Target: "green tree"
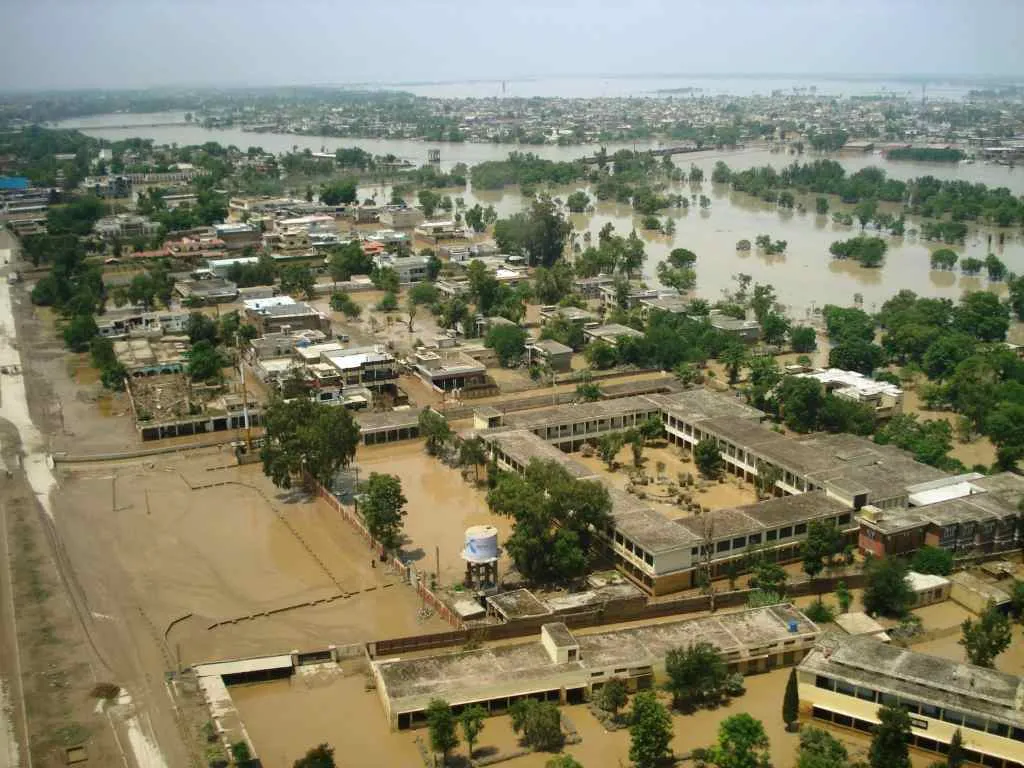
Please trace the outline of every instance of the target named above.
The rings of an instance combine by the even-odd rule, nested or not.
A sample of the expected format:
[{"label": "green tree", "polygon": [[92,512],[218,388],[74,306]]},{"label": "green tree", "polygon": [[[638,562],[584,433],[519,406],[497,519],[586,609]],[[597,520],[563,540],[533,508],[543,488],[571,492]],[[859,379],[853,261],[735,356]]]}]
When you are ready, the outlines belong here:
[{"label": "green tree", "polygon": [[350,177],[333,182],[322,187],[320,193],[320,201],[328,206],[347,205],[356,202],[357,198],[357,178]]},{"label": "green tree", "polygon": [[701,474],[710,479],[716,479],[724,469],[725,464],[720,452],[716,441],[710,438],[705,438],[696,445],[693,451],[694,462]]},{"label": "green tree", "polygon": [[381,268],[375,268],[370,275],[372,282],[377,289],[385,292],[395,294],[399,292],[400,288],[400,279],[397,271],[390,267],[385,267]]},{"label": "green tree", "polygon": [[306,471],[324,487],[329,487],[337,471],[351,462],[360,439],[358,426],[347,409],[323,405],[304,398],[286,402],[277,398],[271,401],[264,414],[265,440],[261,451],[264,473],[279,487],[290,488],[294,478]]},{"label": "green tree", "polygon": [[420,435],[425,438],[425,443],[428,454],[435,456],[439,455],[444,448],[451,440],[452,432],[446,418],[431,408],[426,408],[419,414],[418,423]]},{"label": "green tree", "polygon": [[572,756],[568,754],[560,754],[548,760],[545,764],[545,768],[583,768],[583,766]]},{"label": "green tree", "polygon": [[879,725],[875,726],[871,745],[869,751],[869,763],[872,768],[911,768],[908,745],[911,737],[911,721],[907,710],[901,707],[887,705],[878,710]]},{"label": "green tree", "polygon": [[794,724],[798,721],[799,713],[799,703],[798,688],[795,668],[791,668],[784,694],[782,706],[782,717],[788,730],[793,730]]},{"label": "green tree", "polygon": [[671,756],[670,743],[673,736],[671,719],[666,709],[658,700],[653,691],[642,691],[635,696],[630,716],[630,744],[629,757],[636,768],[655,768]]},{"label": "green tree", "polygon": [[188,371],[190,378],[194,381],[207,381],[220,379],[222,375],[221,370],[224,366],[226,361],[216,346],[207,340],[202,340],[192,345],[189,351]]},{"label": "green tree", "polygon": [[557,705],[550,702],[541,702],[534,699],[517,700],[510,709],[513,729],[516,734],[522,733],[523,741],[536,751],[553,751],[559,749],[564,741],[561,725],[561,718]]},{"label": "green tree", "polygon": [[519,326],[501,323],[493,325],[489,330],[485,339],[485,345],[493,349],[503,367],[512,367],[520,361],[525,350],[525,345],[527,338],[527,332]]},{"label": "green tree", "polygon": [[474,470],[474,475],[477,482],[479,482],[479,467],[487,462],[487,455],[484,442],[481,437],[474,437],[462,441],[459,446],[459,464],[462,466],[472,466]]},{"label": "green tree", "polygon": [[717,768],[771,768],[769,749],[769,741],[761,721],[746,713],[740,713],[726,718],[719,724],[718,743],[709,750],[711,761]]},{"label": "green tree", "polygon": [[1001,302],[996,295],[985,291],[979,291],[964,295],[954,312],[953,324],[955,328],[981,341],[991,342],[996,341],[1004,341],[1009,327],[1009,307]]},{"label": "green tree", "polygon": [[315,278],[310,268],[302,265],[290,265],[282,268],[280,278],[282,292],[291,295],[302,295],[311,300],[315,297]]},{"label": "green tree", "polygon": [[387,291],[377,303],[375,308],[379,311],[384,312],[393,312],[397,311],[399,305],[397,296],[394,291]]},{"label": "green tree", "polygon": [[847,749],[842,743],[826,731],[820,728],[808,726],[801,729],[800,734],[800,743],[796,768],[849,768]]},{"label": "green tree", "polygon": [[764,557],[759,557],[753,564],[749,581],[751,586],[764,592],[781,595],[785,593],[788,574],[782,566]]},{"label": "green tree", "polygon": [[965,649],[970,663],[978,666],[990,668],[994,667],[995,658],[1009,647],[1012,637],[1012,632],[1009,618],[997,608],[991,600],[985,611],[977,620],[967,619],[961,624],[962,636],[959,642]]},{"label": "green tree", "polygon": [[896,557],[885,557],[872,559],[865,568],[866,581],[862,598],[865,609],[868,613],[897,617],[903,616],[913,601],[913,593],[906,580],[909,569],[905,561]]},{"label": "green tree", "polygon": [[852,602],[852,595],[844,581],[840,581],[836,586],[835,593],[840,609],[840,613],[846,613],[848,612]]},{"label": "green tree", "polygon": [[580,213],[586,210],[590,203],[590,198],[583,190],[578,190],[569,194],[566,200],[566,205],[571,212],[576,213]]},{"label": "green tree", "polygon": [[954,565],[954,558],[951,551],[936,546],[926,545],[917,551],[912,558],[911,565],[912,570],[921,573],[945,576],[952,572]]},{"label": "green tree", "polygon": [[551,267],[538,267],[534,272],[534,282],[536,298],[543,304],[555,304],[572,292],[573,284],[573,269],[566,261],[558,261]]},{"label": "green tree", "polygon": [[827,215],[829,211],[829,202],[826,196],[817,196],[815,203],[816,215]]},{"label": "green tree", "polygon": [[1024,455],[1024,404],[1006,401],[998,404],[987,418],[985,425],[989,437],[997,449],[997,463],[1002,470],[1012,471]]},{"label": "green tree", "polygon": [[666,689],[672,694],[674,707],[684,711],[692,711],[698,707],[718,704],[724,694],[728,678],[728,669],[717,648],[706,642],[699,642],[687,647],[672,649],[666,654],[666,672],[667,676]]},{"label": "green tree", "polygon": [[824,387],[815,379],[806,377],[786,376],[778,387],[777,395],[783,420],[787,427],[798,432],[810,432],[817,427],[825,401]]},{"label": "green tree", "polygon": [[725,367],[727,372],[729,384],[734,384],[738,381],[739,373],[742,367],[747,364],[748,358],[745,347],[738,343],[731,343],[724,348],[719,354],[719,358]]},{"label": "green tree", "polygon": [[339,292],[331,295],[330,302],[331,310],[343,313],[347,318],[352,319],[359,317],[362,310],[361,306],[355,302],[349,294],[344,292]]},{"label": "green tree", "polygon": [[441,196],[432,190],[428,189],[421,189],[417,195],[418,201],[425,217],[429,219],[434,215],[441,201]]},{"label": "green tree", "polygon": [[372,258],[364,252],[358,239],[337,248],[332,251],[327,262],[328,271],[335,282],[347,281],[354,275],[371,273],[374,266]]},{"label": "green tree", "polygon": [[808,526],[807,537],[801,544],[802,568],[812,582],[842,549],[842,534],[832,522],[815,520],[810,522]]},{"label": "green tree", "polygon": [[593,342],[587,346],[584,352],[584,356],[593,369],[602,370],[614,367],[618,361],[618,354],[616,348],[610,344],[600,339]]},{"label": "green tree", "polygon": [[251,752],[248,743],[243,740],[232,743],[230,750],[232,756],[232,760],[236,763],[240,764],[247,763],[251,758]]},{"label": "green tree", "polygon": [[293,768],[335,768],[336,764],[334,758],[334,749],[327,744],[323,743],[309,750],[304,757],[297,760],[293,763]]},{"label": "green tree", "polygon": [[963,745],[963,737],[961,729],[957,728],[954,733],[949,745],[949,750],[946,757],[946,768],[962,768],[966,760],[965,751]]},{"label": "green tree", "polygon": [[619,677],[613,677],[604,684],[599,693],[597,702],[599,707],[604,710],[612,713],[613,718],[617,718],[618,712],[627,702],[627,689],[625,684]]},{"label": "green tree", "polygon": [[88,350],[91,340],[98,335],[98,327],[91,314],[79,314],[72,317],[63,330],[62,334],[66,346],[73,352],[84,352]]},{"label": "green tree", "polygon": [[602,460],[608,465],[609,471],[615,470],[616,462],[616,458],[619,452],[625,443],[625,434],[622,432],[611,432],[599,437],[597,443],[597,451]]},{"label": "green tree", "polygon": [[404,508],[407,500],[402,491],[401,480],[395,475],[372,472],[362,493],[361,506],[362,516],[372,537],[380,542],[387,550],[395,550],[400,547],[402,540],[402,520],[407,514]]},{"label": "green tree", "polygon": [[440,699],[432,699],[429,704],[425,713],[432,751],[442,753],[442,766],[447,764],[449,754],[459,743],[456,727],[458,722],[448,703]]},{"label": "green tree", "polygon": [[471,705],[464,708],[458,717],[462,732],[467,745],[468,753],[469,758],[472,760],[474,747],[478,737],[484,726],[484,721],[487,716],[487,711],[482,707],[478,705]]}]

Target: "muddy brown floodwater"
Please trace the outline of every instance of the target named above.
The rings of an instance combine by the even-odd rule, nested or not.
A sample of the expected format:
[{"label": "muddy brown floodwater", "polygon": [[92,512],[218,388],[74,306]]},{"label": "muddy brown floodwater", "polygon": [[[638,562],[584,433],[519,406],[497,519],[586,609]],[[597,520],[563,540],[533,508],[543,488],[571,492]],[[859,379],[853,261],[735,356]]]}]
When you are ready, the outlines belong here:
[{"label": "muddy brown floodwater", "polygon": [[[230,452],[214,450],[161,459],[160,465],[139,462],[64,474],[58,510],[72,556],[80,552],[84,581],[101,583],[90,606],[98,613],[116,615],[118,602],[138,606],[161,632],[174,618],[192,614],[169,633],[168,644],[185,664],[215,659],[344,644],[445,629],[449,626],[436,617],[421,621],[416,593],[387,568],[371,568],[371,552],[364,541],[324,502],[274,488],[257,465],[229,467]],[[214,624],[341,594],[347,597],[313,607],[305,607],[210,628]],[[86,559],[85,552],[104,552],[104,558]],[[193,490],[191,486],[227,483]]]},{"label": "muddy brown floodwater", "polygon": [[[390,445],[361,447],[356,456],[361,482],[372,472],[395,474],[401,479],[403,491],[408,500],[406,517],[404,523],[407,542],[403,548],[403,557],[421,571],[434,572],[439,557],[441,583],[448,585],[461,581],[465,571],[464,561],[459,556],[464,544],[465,529],[472,525],[491,524],[499,530],[499,547],[511,533],[511,520],[491,514],[487,508],[484,491],[476,488],[462,478],[460,471],[449,467],[425,452],[423,440]],[[510,562],[504,554],[499,561],[499,571],[504,572]]]}]

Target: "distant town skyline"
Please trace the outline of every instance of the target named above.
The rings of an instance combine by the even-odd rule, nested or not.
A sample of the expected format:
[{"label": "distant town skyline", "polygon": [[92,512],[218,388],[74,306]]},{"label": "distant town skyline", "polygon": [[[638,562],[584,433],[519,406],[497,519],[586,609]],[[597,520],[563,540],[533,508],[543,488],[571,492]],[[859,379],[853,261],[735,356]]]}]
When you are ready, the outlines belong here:
[{"label": "distant town skyline", "polygon": [[352,7],[323,0],[296,0],[286,3],[263,0],[104,0],[6,0],[0,13],[4,34],[0,54],[0,88],[7,90],[204,86],[425,83],[572,76],[610,77],[681,73],[690,75],[784,73],[791,77],[821,78],[827,74],[1015,77],[1024,75],[1024,54],[1015,38],[1024,24],[1024,4],[982,0],[967,4],[953,0],[864,0],[860,4],[805,0],[720,0],[716,2],[641,0],[625,5],[599,0],[523,0],[515,5],[484,0],[472,6],[439,0],[393,0],[388,4]]}]

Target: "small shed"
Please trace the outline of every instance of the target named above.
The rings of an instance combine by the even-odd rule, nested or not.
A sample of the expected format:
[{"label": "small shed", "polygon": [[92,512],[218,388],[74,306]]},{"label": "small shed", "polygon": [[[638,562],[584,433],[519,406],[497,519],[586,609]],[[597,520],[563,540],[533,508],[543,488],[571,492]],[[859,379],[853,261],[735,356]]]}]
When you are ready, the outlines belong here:
[{"label": "small shed", "polygon": [[864,612],[851,612],[837,615],[833,621],[848,634],[871,637],[882,642],[890,642],[889,638],[884,627]]},{"label": "small shed", "polygon": [[951,585],[950,596],[952,600],[968,610],[980,615],[985,611],[990,601],[1000,608],[1004,608],[1010,604],[1011,595],[996,584],[984,580],[966,571],[961,571],[950,576]]},{"label": "small shed", "polygon": [[906,581],[913,592],[914,596],[913,608],[921,607],[949,599],[952,586],[950,580],[940,575],[919,573],[911,570],[906,577]]}]

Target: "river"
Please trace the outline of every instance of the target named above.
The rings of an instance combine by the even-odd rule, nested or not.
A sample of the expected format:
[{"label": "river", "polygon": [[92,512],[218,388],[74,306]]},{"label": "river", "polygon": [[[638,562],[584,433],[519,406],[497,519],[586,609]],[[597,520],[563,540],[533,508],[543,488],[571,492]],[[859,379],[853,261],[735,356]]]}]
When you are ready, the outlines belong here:
[{"label": "river", "polygon": [[[708,181],[699,186],[679,185],[682,192],[708,195],[713,200],[710,210],[671,211],[678,230],[672,237],[642,232],[647,248],[646,278],[654,286],[656,265],[673,247],[686,247],[698,254],[698,294],[715,300],[738,273],[750,274],[756,281],[772,283],[795,319],[827,303],[850,304],[859,293],[867,310],[876,307],[897,291],[906,287],[924,295],[957,299],[963,292],[987,287],[1004,294],[1005,285],[987,286],[985,279],[929,269],[929,253],[940,245],[907,238],[888,238],[889,251],[882,269],[864,269],[851,262],[832,261],[827,250],[832,241],[858,235],[859,227],[836,226],[828,217],[782,210]],[[316,150],[356,146],[375,154],[392,154],[422,164],[428,147],[441,146],[443,167],[505,158],[513,146],[478,143],[431,144],[409,140],[345,139],[284,134],[257,134],[234,129],[209,130],[195,125],[145,126],[184,118],[175,112],[149,115],[104,115],[62,122],[60,127],[77,128],[95,137],[115,140],[138,136],[163,144],[199,144],[209,141],[242,147],[256,145],[273,152],[291,151],[294,146]],[[891,177],[903,179],[926,175],[1008,187],[1014,194],[1024,194],[1024,171],[986,163],[956,165],[889,161],[871,153],[860,155],[833,155],[850,173],[869,165],[881,165]],[[707,179],[717,159],[737,169],[769,164],[779,168],[797,160],[796,156],[759,147],[736,150],[713,150],[674,158],[685,169],[691,162],[704,170]],[[955,248],[960,255],[982,258],[988,253],[987,234],[993,233],[992,249],[1013,271],[1024,272],[1024,244],[1018,231],[1005,230],[1006,244],[998,245],[998,229],[973,228],[964,245]],[[609,221],[624,235],[640,223],[628,205],[598,203],[593,215],[572,215],[572,221],[581,238],[588,230],[596,243],[597,232]],[[493,204],[503,217],[521,210],[526,202],[515,188],[498,191],[461,191],[468,204]],[[760,233],[789,242],[785,255],[769,257],[753,252],[736,252],[737,240],[753,240]],[[593,151],[593,147],[540,146],[526,149],[551,159],[570,160]],[[385,202],[391,193],[386,185],[363,189],[360,193]],[[608,146],[610,152],[621,146],[648,148],[651,143]],[[555,191],[562,197],[586,184]],[[140,126],[111,129],[95,127],[114,124]],[[833,209],[850,210],[850,206],[841,206],[833,199]],[[813,199],[804,202],[813,211]]]}]

